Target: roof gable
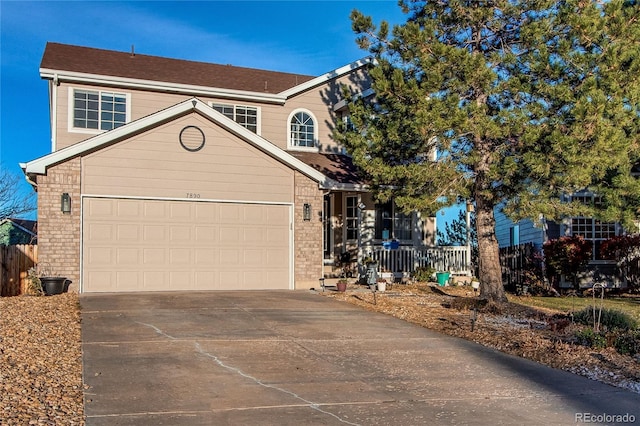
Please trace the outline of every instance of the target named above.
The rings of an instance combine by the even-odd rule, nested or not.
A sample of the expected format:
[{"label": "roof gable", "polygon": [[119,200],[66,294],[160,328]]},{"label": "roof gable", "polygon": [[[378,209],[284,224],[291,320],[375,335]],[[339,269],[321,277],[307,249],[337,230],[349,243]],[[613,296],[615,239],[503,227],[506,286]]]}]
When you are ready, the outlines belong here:
[{"label": "roof gable", "polygon": [[161,123],[165,123],[195,111],[230,132],[241,138],[261,151],[316,181],[323,188],[330,188],[349,187],[350,184],[339,183],[297,158],[224,116],[197,98],[193,98],[143,118],[109,131],[23,164],[20,165],[27,176],[45,174],[48,167],[61,163],[75,157],[101,149],[139,133],[153,128]]}]

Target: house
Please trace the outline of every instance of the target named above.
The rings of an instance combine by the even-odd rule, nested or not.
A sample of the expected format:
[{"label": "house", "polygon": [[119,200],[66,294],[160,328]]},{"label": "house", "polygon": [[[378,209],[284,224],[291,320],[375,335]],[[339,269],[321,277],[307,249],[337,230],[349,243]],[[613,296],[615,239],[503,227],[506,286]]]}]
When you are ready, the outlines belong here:
[{"label": "house", "polygon": [[37,222],[32,220],[12,218],[6,218],[0,222],[0,245],[4,245],[37,244]]},{"label": "house", "polygon": [[[600,273],[609,276],[610,286],[624,286],[625,284],[614,278],[616,262],[602,258],[600,251],[601,244],[612,237],[624,234],[624,228],[617,222],[605,222],[592,217],[577,216],[564,218],[560,223],[548,220],[541,216],[537,222],[527,219],[514,223],[498,208],[495,212],[496,226],[496,235],[500,248],[510,247],[530,243],[534,245],[537,250],[541,250],[544,242],[564,236],[581,236],[586,240],[591,242],[592,248],[591,259],[587,268],[589,272],[581,285],[588,286],[593,285],[593,273]],[[599,196],[587,191],[581,191],[566,197],[567,201],[578,201],[590,204],[600,202]],[[561,287],[571,287],[572,283],[566,282],[562,276]]]},{"label": "house", "polygon": [[346,84],[354,94],[368,92],[367,60],[360,60],[319,76],[311,76],[181,60],[48,42],[42,59],[40,73],[49,85],[52,144],[51,153],[20,165],[38,194],[39,260],[75,282],[80,292],[252,289],[307,289],[318,285],[318,278],[340,272],[344,252],[358,256],[379,251],[384,239],[396,238],[405,248],[432,246],[436,219],[398,212],[392,203],[377,206],[349,158],[331,137],[335,122],[348,114],[341,87]]}]

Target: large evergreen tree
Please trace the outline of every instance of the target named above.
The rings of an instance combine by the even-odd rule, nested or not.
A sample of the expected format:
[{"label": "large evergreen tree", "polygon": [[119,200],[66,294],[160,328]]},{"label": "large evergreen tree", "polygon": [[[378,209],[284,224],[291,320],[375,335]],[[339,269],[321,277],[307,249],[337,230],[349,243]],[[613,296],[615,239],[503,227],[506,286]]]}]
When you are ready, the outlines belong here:
[{"label": "large evergreen tree", "polygon": [[[335,134],[368,178],[378,199],[384,201],[393,198],[400,208],[431,213],[462,198],[473,201],[476,209],[481,298],[500,302],[506,300],[502,283],[495,230],[494,209],[501,206],[515,220],[526,217],[537,220],[540,213],[555,221],[568,214],[582,214],[629,222],[636,216],[640,195],[638,180],[631,178],[631,168],[638,160],[638,120],[640,60],[638,6],[635,1],[612,1],[568,0],[561,2],[542,0],[446,1],[399,1],[408,22],[390,28],[384,20],[377,28],[370,18],[354,10],[351,17],[358,44],[372,54],[376,61],[370,70],[374,99],[350,99],[350,125],[339,125]],[[585,206],[561,201],[563,196],[586,188],[603,196],[603,204]]]}]

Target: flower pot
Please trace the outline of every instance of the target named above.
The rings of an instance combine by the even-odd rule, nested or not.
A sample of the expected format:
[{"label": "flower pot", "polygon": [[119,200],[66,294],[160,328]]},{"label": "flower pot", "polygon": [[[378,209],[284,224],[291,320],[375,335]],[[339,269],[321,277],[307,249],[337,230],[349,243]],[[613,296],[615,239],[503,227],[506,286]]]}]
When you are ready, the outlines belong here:
[{"label": "flower pot", "polygon": [[41,277],[40,279],[43,290],[46,295],[54,295],[63,293],[65,289],[65,284],[68,278],[64,277]]},{"label": "flower pot", "polygon": [[445,286],[445,285],[449,279],[450,275],[450,272],[437,272],[436,275],[437,281],[439,286]]},{"label": "flower pot", "polygon": [[340,292],[344,292],[346,291],[347,283],[345,282],[338,282],[337,285],[337,290]]},{"label": "flower pot", "polygon": [[377,282],[377,290],[380,292],[385,292],[386,290],[386,282],[384,281],[381,281]]}]

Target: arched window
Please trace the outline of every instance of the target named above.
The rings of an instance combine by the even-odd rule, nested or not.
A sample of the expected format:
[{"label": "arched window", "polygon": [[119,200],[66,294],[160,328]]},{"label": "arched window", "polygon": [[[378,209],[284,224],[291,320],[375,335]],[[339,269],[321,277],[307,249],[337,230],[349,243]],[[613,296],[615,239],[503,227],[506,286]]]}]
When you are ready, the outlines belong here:
[{"label": "arched window", "polygon": [[289,121],[289,146],[293,148],[316,148],[317,130],[314,117],[308,111],[298,110],[291,114]]}]

